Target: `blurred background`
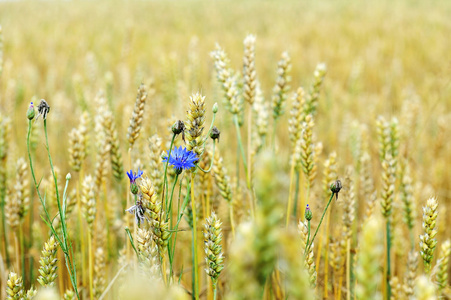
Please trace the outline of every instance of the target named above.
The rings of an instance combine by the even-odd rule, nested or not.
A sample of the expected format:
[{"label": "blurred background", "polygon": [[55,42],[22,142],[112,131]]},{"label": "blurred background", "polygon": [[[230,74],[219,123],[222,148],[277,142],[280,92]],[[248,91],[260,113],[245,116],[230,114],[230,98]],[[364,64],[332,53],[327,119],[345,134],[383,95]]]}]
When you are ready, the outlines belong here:
[{"label": "blurred background", "polygon": [[[428,197],[437,195],[444,220],[450,203],[451,123],[451,1],[375,1],[287,1],[201,1],[197,0],[175,1],[0,1],[0,24],[2,28],[2,71],[0,77],[0,112],[9,119],[8,156],[4,165],[8,174],[7,185],[13,186],[17,158],[26,156],[25,140],[27,128],[26,111],[30,101],[45,98],[50,106],[49,137],[54,162],[63,176],[72,170],[69,164],[69,130],[78,126],[83,112],[87,111],[91,130],[98,110],[96,97],[101,90],[114,115],[126,170],[147,164],[148,138],[157,132],[163,140],[163,150],[167,149],[171,136],[169,129],[175,120],[185,118],[189,96],[199,91],[206,96],[207,127],[212,119],[211,108],[216,101],[220,105],[215,125],[223,132],[218,147],[231,174],[235,172],[236,136],[230,114],[226,109],[210,53],[219,44],[229,56],[233,70],[241,72],[243,68],[243,40],[249,34],[256,34],[256,70],[265,101],[270,103],[277,77],[277,63],[285,50],[291,57],[291,94],[302,85],[308,91],[314,80],[313,72],[319,63],[326,63],[327,74],[322,85],[314,131],[314,140],[322,142],[323,149],[319,157],[318,174],[322,174],[324,161],[333,150],[337,155],[339,177],[343,177],[346,165],[353,165],[358,174],[362,152],[369,152],[376,189],[381,187],[376,121],[379,114],[388,119],[397,117],[401,126],[400,159],[406,159],[413,182],[417,216],[421,218],[421,207]],[[291,103],[287,103],[284,116],[278,123],[275,143],[281,188],[276,194],[286,200],[289,182],[289,158],[292,152],[288,131],[288,117]],[[127,129],[135,102],[137,88],[142,82],[151,89],[146,105],[141,135],[133,150],[131,163],[127,158]],[[46,157],[42,136],[34,134],[37,168],[43,177],[48,176]],[[84,173],[91,173],[96,159],[95,136],[91,133]],[[116,190],[109,195],[119,201],[125,191],[116,189],[117,183],[109,173],[107,186]],[[42,239],[29,252],[37,260],[42,245]],[[451,237],[443,221],[440,233],[441,238]],[[314,200],[313,208],[322,212],[323,200]],[[321,185],[318,181],[314,195],[320,195]],[[119,212],[117,230],[123,230]],[[405,258],[399,245],[399,262]],[[272,114],[270,110],[268,127],[272,125]],[[398,271],[403,270],[402,263],[397,263]],[[415,229],[422,229],[418,221]]]}]

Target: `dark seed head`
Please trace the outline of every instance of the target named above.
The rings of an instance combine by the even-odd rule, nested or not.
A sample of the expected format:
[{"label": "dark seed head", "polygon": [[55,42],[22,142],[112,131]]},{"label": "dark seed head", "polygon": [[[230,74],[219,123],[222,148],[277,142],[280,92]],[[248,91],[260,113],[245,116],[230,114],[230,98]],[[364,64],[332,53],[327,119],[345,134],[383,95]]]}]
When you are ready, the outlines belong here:
[{"label": "dark seed head", "polygon": [[342,188],[342,184],[340,180],[336,180],[335,182],[331,184],[330,189],[332,192],[332,193],[336,194],[336,195],[338,199],[338,194]]},{"label": "dark seed head", "polygon": [[177,135],[183,132],[185,128],[184,122],[180,120],[179,120],[175,122],[172,127],[172,132]]},{"label": "dark seed head", "polygon": [[50,107],[44,99],[42,99],[37,108],[38,112],[37,120],[41,114],[43,118],[45,121],[48,113],[49,113],[50,109]]},{"label": "dark seed head", "polygon": [[216,140],[217,139],[219,143],[220,133],[219,129],[215,126],[214,126],[211,131],[210,133],[210,137],[214,140]]}]

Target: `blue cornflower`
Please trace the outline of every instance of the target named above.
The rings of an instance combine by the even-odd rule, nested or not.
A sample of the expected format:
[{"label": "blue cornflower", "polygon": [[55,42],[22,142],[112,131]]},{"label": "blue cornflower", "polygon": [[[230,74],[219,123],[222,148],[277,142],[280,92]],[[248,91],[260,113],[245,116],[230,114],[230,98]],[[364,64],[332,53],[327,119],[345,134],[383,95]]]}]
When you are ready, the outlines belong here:
[{"label": "blue cornflower", "polygon": [[127,174],[130,180],[130,189],[131,191],[135,196],[138,192],[138,187],[135,181],[142,176],[143,173],[144,172],[138,169],[138,171],[137,173],[133,173],[133,172],[131,169],[129,173],[128,171]]},{"label": "blue cornflower", "polygon": [[[197,156],[194,152],[190,151],[189,152],[186,148],[182,148],[181,145],[179,148],[175,147],[174,148],[171,152],[169,160],[169,164],[173,166],[180,174],[183,169],[189,169],[195,167],[195,162],[199,161]],[[168,149],[168,156],[164,157],[162,161],[166,162],[168,161],[169,151]]]},{"label": "blue cornflower", "polygon": [[144,172],[138,169],[138,172],[137,173],[133,173],[133,171],[131,170],[125,174],[129,175],[128,176],[130,180],[130,184],[131,184],[135,183],[136,179],[140,178],[142,175],[143,173]]}]

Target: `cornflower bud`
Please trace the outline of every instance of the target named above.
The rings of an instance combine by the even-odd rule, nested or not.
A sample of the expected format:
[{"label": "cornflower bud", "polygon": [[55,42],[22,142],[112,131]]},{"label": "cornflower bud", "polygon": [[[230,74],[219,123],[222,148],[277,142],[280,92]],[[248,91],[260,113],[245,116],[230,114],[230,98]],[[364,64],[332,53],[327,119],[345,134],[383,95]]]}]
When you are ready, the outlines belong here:
[{"label": "cornflower bud", "polygon": [[138,171],[137,173],[133,173],[133,172],[131,169],[127,174],[130,180],[130,190],[132,194],[136,195],[139,191],[139,189],[136,183],[136,179],[140,178],[142,175],[143,173],[144,172],[138,169]]},{"label": "cornflower bud", "polygon": [[33,102],[31,102],[29,107],[27,111],[27,118],[30,120],[34,119],[35,115],[35,112]]},{"label": "cornflower bud", "polygon": [[218,103],[216,102],[213,106],[212,111],[215,115],[218,111],[219,107],[218,108]]},{"label": "cornflower bud", "polygon": [[308,204],[307,204],[305,212],[305,218],[307,221],[311,221],[313,216],[312,211],[310,209]]}]

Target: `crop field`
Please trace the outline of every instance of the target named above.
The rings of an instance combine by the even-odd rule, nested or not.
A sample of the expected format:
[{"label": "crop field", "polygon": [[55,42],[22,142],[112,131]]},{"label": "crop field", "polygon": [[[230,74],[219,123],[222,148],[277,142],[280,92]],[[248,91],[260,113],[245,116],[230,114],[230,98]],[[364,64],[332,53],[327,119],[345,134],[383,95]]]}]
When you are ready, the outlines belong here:
[{"label": "crop field", "polygon": [[450,299],[451,205],[451,1],[349,1],[239,0],[52,1],[0,1],[0,299],[248,299],[413,300]]}]

